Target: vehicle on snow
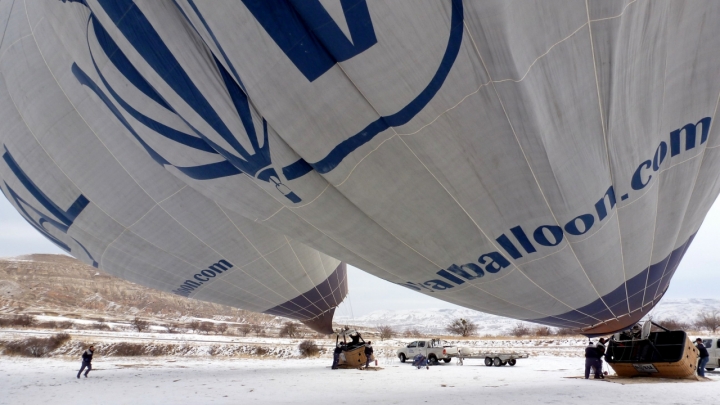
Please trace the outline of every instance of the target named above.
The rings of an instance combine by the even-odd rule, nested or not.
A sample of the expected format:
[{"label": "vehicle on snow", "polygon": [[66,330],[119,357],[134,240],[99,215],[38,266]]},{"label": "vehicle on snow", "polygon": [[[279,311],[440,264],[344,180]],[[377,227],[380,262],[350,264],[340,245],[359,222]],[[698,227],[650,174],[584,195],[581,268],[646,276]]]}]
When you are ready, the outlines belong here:
[{"label": "vehicle on snow", "polygon": [[456,353],[457,351],[456,347],[447,344],[447,342],[437,339],[431,339],[429,340],[422,340],[414,341],[399,349],[398,349],[396,353],[400,361],[404,363],[408,359],[413,359],[417,354],[421,354],[426,357],[429,364],[436,364],[441,360],[448,364],[451,360],[451,353]]}]

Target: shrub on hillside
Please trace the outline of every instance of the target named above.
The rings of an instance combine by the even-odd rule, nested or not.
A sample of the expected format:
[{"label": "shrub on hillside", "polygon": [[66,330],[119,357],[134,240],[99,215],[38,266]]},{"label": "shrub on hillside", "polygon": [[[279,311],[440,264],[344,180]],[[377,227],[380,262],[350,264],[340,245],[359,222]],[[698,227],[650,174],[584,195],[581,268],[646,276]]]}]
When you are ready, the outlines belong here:
[{"label": "shrub on hillside", "polygon": [[551,328],[550,328],[546,326],[537,326],[531,330],[531,334],[535,336],[542,337],[550,336],[553,334]]},{"label": "shrub on hillside", "polygon": [[36,325],[37,321],[35,317],[30,315],[16,315],[12,316],[0,318],[0,327],[28,327]]},{"label": "shrub on hillside", "polygon": [[149,328],[149,322],[136,316],[132,321],[131,323],[134,328],[139,332],[143,332]]},{"label": "shrub on hillside", "polygon": [[213,323],[206,321],[202,322],[201,322],[198,328],[199,333],[200,332],[204,332],[206,335],[215,330],[215,326]]},{"label": "shrub on hillside", "polygon": [[121,342],[112,346],[110,355],[121,356],[140,356],[144,355],[144,344],[134,343]]},{"label": "shrub on hillside", "polygon": [[392,337],[396,335],[396,332],[391,326],[387,325],[382,325],[377,327],[378,333],[381,340],[391,339]]},{"label": "shrub on hillside", "polygon": [[238,334],[239,334],[244,337],[245,336],[251,332],[251,326],[248,324],[244,324],[237,328]]},{"label": "shrub on hillside", "polygon": [[42,357],[46,356],[51,352],[59,347],[71,338],[69,334],[65,333],[59,333],[46,338],[41,338],[33,337],[17,341],[9,342],[5,344],[5,353],[11,355],[16,355],[28,357]]},{"label": "shrub on hillside", "polygon": [[298,349],[300,353],[303,357],[310,357],[317,356],[320,350],[315,341],[311,340],[304,340],[298,345]]},{"label": "shrub on hillside", "polygon": [[519,337],[526,336],[530,334],[530,328],[525,324],[521,322],[518,322],[511,330],[511,335],[515,337]]}]

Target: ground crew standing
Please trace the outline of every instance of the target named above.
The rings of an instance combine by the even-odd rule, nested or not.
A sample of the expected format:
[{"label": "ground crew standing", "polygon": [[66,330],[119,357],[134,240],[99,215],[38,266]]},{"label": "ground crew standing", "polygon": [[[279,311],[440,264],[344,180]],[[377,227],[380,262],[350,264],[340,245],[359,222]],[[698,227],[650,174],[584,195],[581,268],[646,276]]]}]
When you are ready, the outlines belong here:
[{"label": "ground crew standing", "polygon": [[87,371],[85,371],[84,375],[87,379],[89,373],[92,368],[91,361],[92,363],[92,358],[94,351],[94,346],[90,346],[87,350],[83,352],[82,357],[82,364],[80,369],[77,374],[77,378],[79,379],[82,372],[87,368]]},{"label": "ground crew standing", "polygon": [[701,338],[696,338],[696,347],[699,352],[699,359],[697,371],[698,376],[705,377],[705,367],[709,360],[709,355],[707,350]]},{"label": "ground crew standing", "polygon": [[373,356],[374,351],[371,344],[373,342],[369,341],[368,341],[364,349],[364,353],[366,357],[366,367],[364,368],[368,368],[370,363]]},{"label": "ground crew standing", "polygon": [[333,354],[333,363],[331,368],[334,369],[338,369],[339,359],[339,357],[342,352],[342,346],[338,343],[335,348]]},{"label": "ground crew standing", "polygon": [[603,358],[605,354],[606,350],[605,343],[605,338],[600,338],[596,346],[598,357],[596,367],[597,372],[596,376],[598,375],[604,379],[604,375],[602,371],[603,367]]},{"label": "ground crew standing", "polygon": [[585,348],[585,379],[589,379],[590,372],[591,368],[595,368],[594,378],[600,378],[599,366],[598,368],[597,361],[599,357],[597,349],[593,343],[589,341],[589,345]]}]

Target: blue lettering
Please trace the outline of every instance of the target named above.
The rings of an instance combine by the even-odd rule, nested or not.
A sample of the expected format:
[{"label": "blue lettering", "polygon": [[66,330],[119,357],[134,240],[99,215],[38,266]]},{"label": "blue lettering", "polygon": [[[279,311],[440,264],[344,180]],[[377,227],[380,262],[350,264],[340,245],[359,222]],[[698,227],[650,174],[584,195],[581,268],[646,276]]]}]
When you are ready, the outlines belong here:
[{"label": "blue lettering", "polygon": [[[590,230],[594,223],[594,216],[591,214],[583,214],[573,219],[566,224],[564,228],[567,233],[578,236],[583,234]],[[583,225],[583,231],[579,230],[577,223],[578,219]]]},{"label": "blue lettering", "polygon": [[524,249],[525,249],[527,253],[532,253],[536,252],[536,250],[522,228],[519,226],[517,226],[510,229],[510,230]]},{"label": "blue lettering", "polygon": [[653,170],[658,171],[667,154],[667,142],[661,141],[656,150],[653,160]]},{"label": "blue lettering", "polygon": [[645,187],[649,183],[652,178],[652,175],[648,175],[647,181],[643,182],[642,179],[642,170],[645,169],[650,168],[652,163],[649,159],[639,165],[632,177],[631,182],[631,187],[635,190],[639,190]]},{"label": "blue lettering", "polygon": [[348,60],[373,46],[377,41],[366,1],[362,0],[341,0],[341,4],[351,37],[352,43],[346,36],[318,0],[242,0],[245,5],[269,35],[292,62],[308,80],[312,82],[324,74],[338,62]]},{"label": "blue lettering", "polygon": [[610,186],[603,197],[595,204],[596,212],[597,212],[599,221],[602,221],[607,215],[608,211],[605,205],[605,197],[607,197],[610,205],[609,209],[612,210],[616,203],[616,199],[613,186]]},{"label": "blue lettering", "polygon": [[[554,225],[542,225],[534,230],[533,236],[536,242],[544,246],[557,246],[561,242],[563,238],[563,234],[562,230],[560,226]],[[551,242],[547,237],[544,230],[548,230],[552,236],[555,242]]]},{"label": "blue lettering", "polygon": [[701,144],[707,140],[711,121],[711,117],[706,117],[694,124],[688,124],[680,129],[675,130],[670,133],[671,154],[672,158],[680,153],[680,133],[684,130],[686,135],[685,148],[686,151],[694,148],[696,141],[696,127],[698,124],[702,124]]},{"label": "blue lettering", "polygon": [[479,257],[479,263],[485,265],[486,263],[486,258],[490,260],[485,268],[488,273],[495,273],[499,272],[503,268],[509,267],[510,263],[504,256],[497,252],[490,252]]}]

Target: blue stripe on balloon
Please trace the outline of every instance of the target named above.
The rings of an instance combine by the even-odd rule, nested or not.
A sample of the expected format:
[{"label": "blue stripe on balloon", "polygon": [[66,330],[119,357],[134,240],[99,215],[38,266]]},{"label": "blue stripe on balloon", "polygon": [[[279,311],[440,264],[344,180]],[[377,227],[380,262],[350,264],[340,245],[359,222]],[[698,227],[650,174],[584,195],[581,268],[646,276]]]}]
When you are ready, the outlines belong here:
[{"label": "blue stripe on balloon", "polygon": [[[657,299],[663,294],[668,285],[671,278],[678,266],[682,257],[696,235],[692,235],[685,243],[673,251],[665,258],[655,265],[650,266],[650,274],[655,273],[652,278],[657,279],[657,273],[656,266],[666,263],[663,279],[664,283],[657,287],[658,282],[648,283],[648,268],[628,280],[609,293],[582,307],[559,315],[536,319],[529,319],[528,321],[566,327],[578,328],[578,322],[584,326],[590,326],[599,322],[588,321],[587,316],[582,314],[589,314],[604,321],[629,314],[628,307],[633,311],[638,310],[644,305],[653,300],[657,303]],[[643,304],[643,296],[645,296],[645,301]],[[608,311],[608,305],[612,313]]]},{"label": "blue stripe on balloon", "polygon": [[146,61],[167,83],[178,95],[213,127],[217,133],[239,153],[245,161],[236,158],[221,148],[209,142],[213,148],[225,157],[239,169],[252,175],[269,164],[264,157],[248,153],[241,145],[185,71],[142,12],[131,0],[98,0],[105,12],[127,39]]},{"label": "blue stripe on balloon", "polygon": [[309,163],[301,159],[283,168],[283,173],[287,179],[291,180],[301,177],[313,169],[320,173],[328,173],[336,167],[351,153],[374,138],[378,134],[389,128],[406,124],[422,110],[433,98],[444,83],[459,53],[463,35],[463,6],[461,0],[453,0],[452,5],[451,30],[446,50],[439,67],[431,81],[421,93],[405,107],[396,113],[391,115],[382,117],[367,126],[361,131],[337,145],[326,157],[315,163]]}]

